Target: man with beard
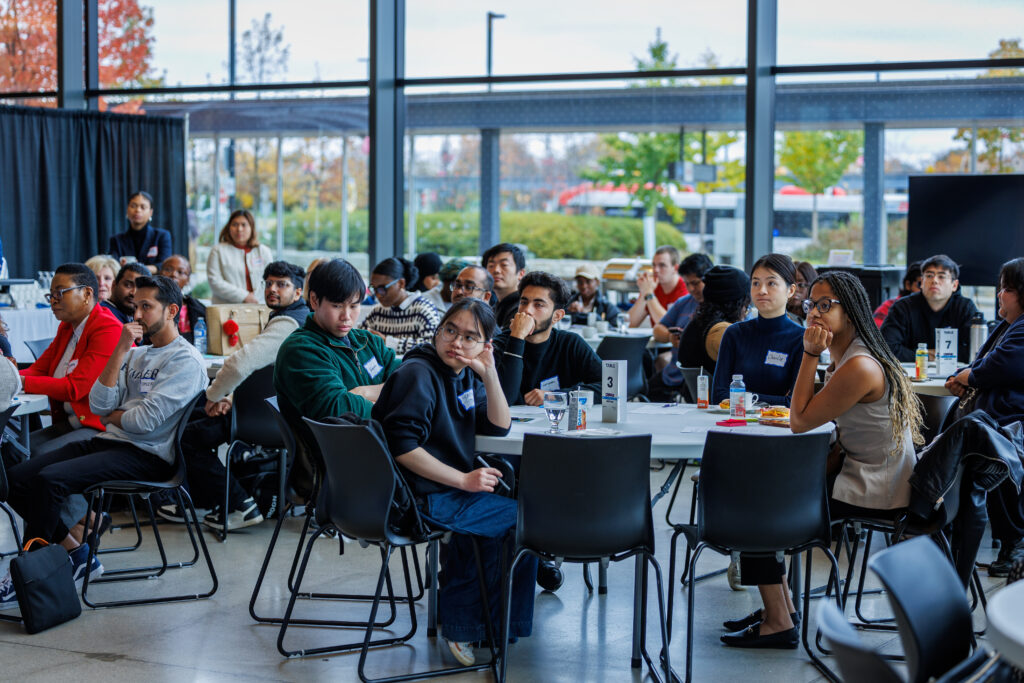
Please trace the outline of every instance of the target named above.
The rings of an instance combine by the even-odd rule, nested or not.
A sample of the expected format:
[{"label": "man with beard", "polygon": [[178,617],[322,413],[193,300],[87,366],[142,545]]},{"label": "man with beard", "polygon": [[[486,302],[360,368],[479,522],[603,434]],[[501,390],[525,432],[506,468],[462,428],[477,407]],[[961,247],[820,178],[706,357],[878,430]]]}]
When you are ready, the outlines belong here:
[{"label": "man with beard", "polygon": [[[43,456],[32,457],[9,470],[10,493],[7,501],[25,521],[26,538],[39,538],[62,545],[70,554],[75,581],[98,577],[104,569],[95,556],[89,561],[89,545],[77,542],[60,516],[61,506],[70,494],[80,493],[96,483],[112,480],[164,481],[174,474],[176,424],[207,381],[202,358],[194,347],[179,336],[175,322],[182,303],[180,289],[169,277],[138,277],[134,294],[135,320],[124,325],[117,344],[89,394],[90,411],[99,417],[106,430],[92,439],[76,442]],[[0,610],[16,606],[15,590],[9,576],[0,581]],[[132,348],[147,333],[153,344]]]},{"label": "man with beard", "polygon": [[[273,311],[264,330],[227,359],[206,391],[205,400],[195,407],[192,419],[183,434],[182,447],[187,459],[190,491],[200,507],[215,504],[211,512],[204,517],[204,524],[222,531],[226,523],[228,530],[239,529],[263,522],[262,513],[252,496],[231,476],[225,484],[226,470],[217,455],[218,447],[229,440],[233,391],[255,371],[275,363],[280,346],[288,336],[305,322],[309,312],[302,290],[305,274],[301,267],[282,261],[276,261],[267,265],[263,272],[265,302]],[[157,514],[168,521],[184,523],[183,512],[172,504],[159,506]],[[229,510],[226,516],[217,501],[221,501],[227,485]]]},{"label": "man with beard", "polygon": [[101,301],[100,304],[110,310],[122,324],[132,320],[135,310],[136,285],[135,280],[139,277],[149,277],[148,268],[136,262],[124,265],[116,276],[109,300]]}]

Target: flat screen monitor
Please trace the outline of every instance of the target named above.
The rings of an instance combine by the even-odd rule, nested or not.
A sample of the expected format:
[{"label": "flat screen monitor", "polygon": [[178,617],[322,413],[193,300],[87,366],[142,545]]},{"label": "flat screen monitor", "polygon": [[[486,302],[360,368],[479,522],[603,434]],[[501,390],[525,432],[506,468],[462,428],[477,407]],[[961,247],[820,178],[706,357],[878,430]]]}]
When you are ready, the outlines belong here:
[{"label": "flat screen monitor", "polygon": [[1012,258],[1024,256],[1024,174],[1001,174],[997,175],[933,175],[913,176],[909,178],[908,234],[908,262],[925,259],[936,254],[946,254],[960,265],[960,281],[962,285],[981,286],[996,286],[1000,266]]}]

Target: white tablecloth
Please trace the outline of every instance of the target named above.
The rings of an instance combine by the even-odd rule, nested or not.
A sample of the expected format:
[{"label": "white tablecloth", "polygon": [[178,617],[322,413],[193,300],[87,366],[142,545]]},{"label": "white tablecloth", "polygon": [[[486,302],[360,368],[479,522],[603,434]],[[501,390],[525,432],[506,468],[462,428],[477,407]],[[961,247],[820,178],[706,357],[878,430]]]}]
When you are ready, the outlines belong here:
[{"label": "white tablecloth", "polygon": [[1018,581],[1001,589],[988,599],[987,616],[989,630],[988,639],[995,650],[1008,660],[1018,667],[1024,668],[1024,581]]},{"label": "white tablecloth", "polygon": [[13,355],[18,362],[31,362],[35,359],[23,342],[36,340],[53,338],[56,334],[59,323],[49,308],[20,309],[6,308],[0,308],[0,314],[8,328],[7,335],[11,344]]}]

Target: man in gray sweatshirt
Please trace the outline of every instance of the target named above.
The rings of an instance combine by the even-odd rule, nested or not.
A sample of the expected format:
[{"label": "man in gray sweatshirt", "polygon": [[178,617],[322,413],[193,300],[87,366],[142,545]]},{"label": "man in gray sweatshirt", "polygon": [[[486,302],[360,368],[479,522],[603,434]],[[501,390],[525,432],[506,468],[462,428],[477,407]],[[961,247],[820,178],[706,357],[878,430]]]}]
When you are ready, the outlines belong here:
[{"label": "man in gray sweatshirt", "polygon": [[[125,324],[119,342],[89,394],[91,409],[105,425],[107,430],[90,440],[78,442],[39,457],[32,457],[9,470],[10,492],[8,502],[25,520],[27,538],[38,537],[64,546],[71,556],[76,583],[87,574],[96,579],[103,571],[95,556],[88,565],[89,547],[74,540],[60,517],[61,504],[68,495],[81,492],[93,484],[110,480],[164,480],[174,475],[175,431],[179,418],[190,408],[207,382],[202,358],[192,345],[179,336],[176,322],[183,298],[176,283],[163,275],[136,279],[135,321]],[[9,576],[0,581],[0,610],[16,606],[16,596]],[[153,345],[132,347],[147,334]]]}]

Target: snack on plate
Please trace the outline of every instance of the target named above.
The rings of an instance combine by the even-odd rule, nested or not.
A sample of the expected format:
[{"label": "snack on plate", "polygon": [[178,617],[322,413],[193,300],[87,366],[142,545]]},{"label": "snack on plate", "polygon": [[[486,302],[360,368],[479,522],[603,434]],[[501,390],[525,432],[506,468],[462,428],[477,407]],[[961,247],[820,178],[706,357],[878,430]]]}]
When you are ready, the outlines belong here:
[{"label": "snack on plate", "polygon": [[718,407],[723,410],[729,410],[730,408],[730,401],[729,399],[725,399],[718,404]]},{"label": "snack on plate", "polygon": [[784,418],[788,419],[790,416],[790,409],[783,405],[775,405],[762,409],[760,416],[763,418]]}]

